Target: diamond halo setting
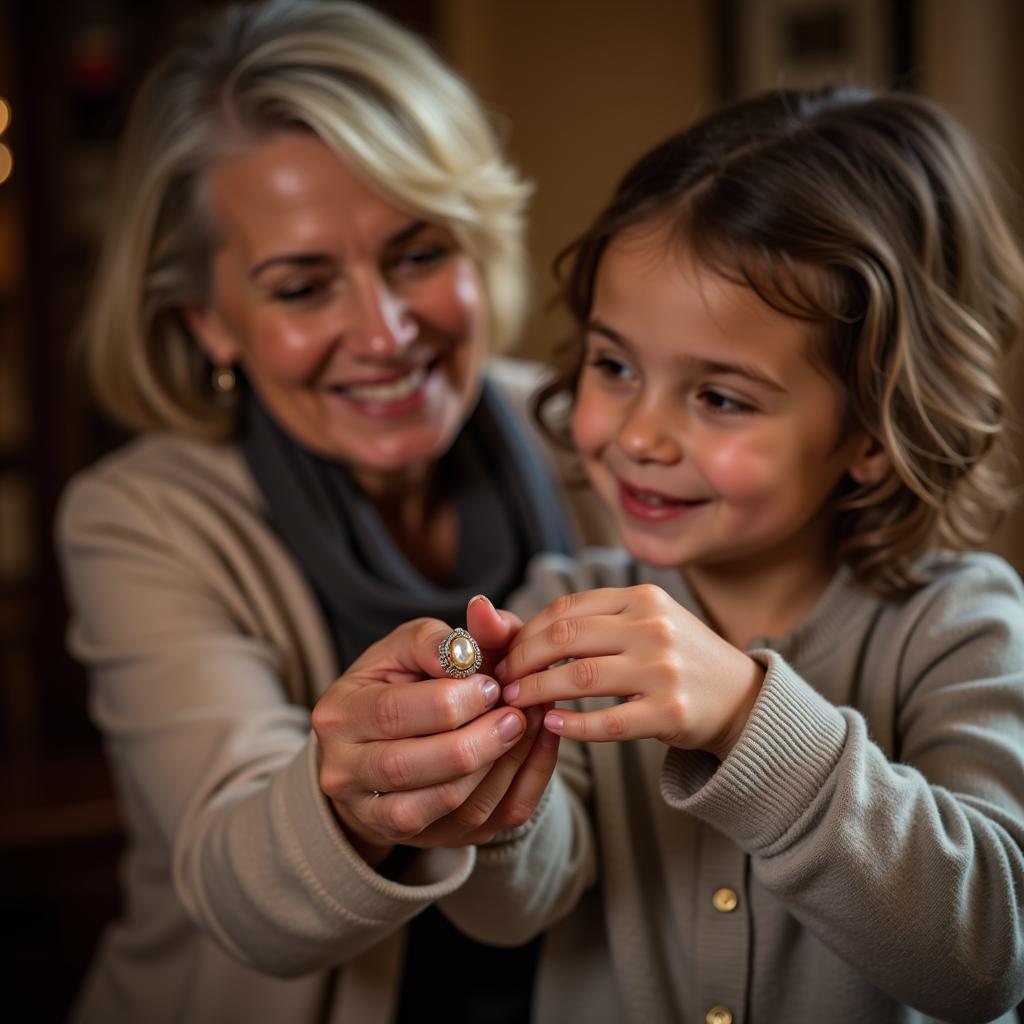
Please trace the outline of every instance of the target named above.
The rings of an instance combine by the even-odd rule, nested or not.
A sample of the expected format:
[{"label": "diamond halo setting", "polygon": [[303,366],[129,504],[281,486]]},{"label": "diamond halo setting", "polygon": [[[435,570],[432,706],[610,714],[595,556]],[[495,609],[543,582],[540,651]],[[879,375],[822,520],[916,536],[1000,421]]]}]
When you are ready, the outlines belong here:
[{"label": "diamond halo setting", "polygon": [[481,650],[477,642],[469,632],[460,627],[453,630],[439,645],[439,656],[443,670],[452,678],[462,678],[477,672],[482,664]]}]

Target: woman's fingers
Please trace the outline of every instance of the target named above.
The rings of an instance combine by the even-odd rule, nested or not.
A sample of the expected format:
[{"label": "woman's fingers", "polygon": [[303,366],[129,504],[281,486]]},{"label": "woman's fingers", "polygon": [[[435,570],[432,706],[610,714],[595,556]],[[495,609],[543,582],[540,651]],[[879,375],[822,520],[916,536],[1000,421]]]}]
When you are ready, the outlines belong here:
[{"label": "woman's fingers", "polygon": [[485,665],[487,654],[503,655],[505,650],[522,627],[522,622],[515,614],[508,611],[496,609],[489,599],[482,595],[477,595],[468,604],[466,614],[466,628],[476,639],[485,655]]},{"label": "woman's fingers", "polygon": [[[528,819],[543,792],[556,761],[558,738],[546,733],[546,741],[539,736],[544,708],[529,710],[526,732],[518,742],[492,765],[467,776],[419,789],[367,795],[361,808],[364,828],[369,827],[373,835],[390,843],[401,843],[418,847],[459,846],[487,840],[499,831]],[[528,771],[529,785],[523,774]]]},{"label": "woman's fingers", "polygon": [[368,795],[363,807],[361,817],[375,835],[392,844],[432,846],[440,844],[424,842],[423,838],[433,823],[449,814],[467,798],[487,775],[487,768],[482,768],[478,772],[445,783],[413,790]]},{"label": "woman's fingers", "polygon": [[451,633],[451,627],[439,619],[421,618],[403,624],[367,649],[349,668],[347,675],[387,683],[408,681],[425,677],[440,677],[443,673],[440,661],[439,645]]},{"label": "woman's fingers", "polygon": [[[347,688],[334,710],[337,714],[336,727],[348,742],[367,742],[423,736],[459,729],[496,705],[500,695],[500,686],[488,676],[476,674],[462,679],[429,679],[407,683],[354,683]],[[325,712],[318,707],[314,720],[314,726],[320,734]]]},{"label": "woman's fingers", "polygon": [[459,806],[429,827],[414,845],[463,845],[482,841],[508,825],[494,814],[506,796],[534,747],[541,728],[543,709],[528,709],[526,731],[518,743],[498,760]]},{"label": "woman's fingers", "polygon": [[549,783],[556,766],[560,736],[543,727],[543,716],[547,708],[529,709],[538,715],[540,728],[521,767],[516,774],[488,823],[497,830],[521,826],[531,817]]},{"label": "woman's fingers", "polygon": [[419,789],[457,780],[489,768],[521,739],[526,729],[526,714],[518,709],[498,708],[457,729],[419,737],[359,744],[356,777],[367,791],[393,792]]}]

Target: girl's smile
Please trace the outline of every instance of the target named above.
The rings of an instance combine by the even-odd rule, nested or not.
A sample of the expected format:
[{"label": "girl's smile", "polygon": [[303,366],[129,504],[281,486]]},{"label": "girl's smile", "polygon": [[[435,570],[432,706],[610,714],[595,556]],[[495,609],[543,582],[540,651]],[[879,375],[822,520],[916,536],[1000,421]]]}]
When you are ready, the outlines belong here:
[{"label": "girl's smile", "polygon": [[842,386],[811,361],[813,346],[822,343],[820,326],[780,314],[749,289],[703,266],[662,232],[649,226],[615,237],[601,258],[587,335],[585,361],[574,404],[573,436],[592,484],[615,514],[625,543],[634,556],[654,564],[686,566],[690,576],[739,570],[751,580],[759,570],[771,576],[780,563],[826,580],[833,570],[829,534],[829,501],[846,473],[859,473],[872,441],[860,432],[844,429]]},{"label": "girl's smile", "polygon": [[619,479],[620,501],[625,514],[644,522],[652,523],[665,522],[688,514],[707,504],[707,499],[690,499],[675,497],[650,489],[635,486],[623,479]]}]

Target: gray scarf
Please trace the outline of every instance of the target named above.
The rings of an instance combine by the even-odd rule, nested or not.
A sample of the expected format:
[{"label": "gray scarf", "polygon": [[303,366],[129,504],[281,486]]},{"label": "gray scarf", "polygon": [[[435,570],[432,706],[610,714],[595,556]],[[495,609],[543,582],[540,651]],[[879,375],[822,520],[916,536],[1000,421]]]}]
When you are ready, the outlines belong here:
[{"label": "gray scarf", "polygon": [[454,626],[463,623],[467,601],[481,592],[500,605],[522,580],[529,558],[544,551],[571,552],[571,533],[549,474],[526,431],[492,383],[485,381],[477,406],[439,465],[439,482],[455,503],[458,520],[458,548],[455,574],[450,586],[440,586],[424,578],[395,545],[375,508],[340,465],[310,452],[288,436],[273,420],[249,386],[242,385],[242,449],[266,502],[272,527],[300,565],[325,610],[342,670],[370,645],[404,622],[423,615],[438,617]]}]

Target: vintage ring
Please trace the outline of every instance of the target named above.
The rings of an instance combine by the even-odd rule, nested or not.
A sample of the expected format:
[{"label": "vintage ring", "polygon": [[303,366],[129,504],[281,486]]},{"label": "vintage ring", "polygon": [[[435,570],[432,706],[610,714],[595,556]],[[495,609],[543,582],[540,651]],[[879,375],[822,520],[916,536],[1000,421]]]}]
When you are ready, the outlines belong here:
[{"label": "vintage ring", "polygon": [[477,642],[469,632],[462,628],[456,628],[439,644],[439,655],[443,670],[452,678],[463,678],[478,671],[482,663],[481,651]]}]

